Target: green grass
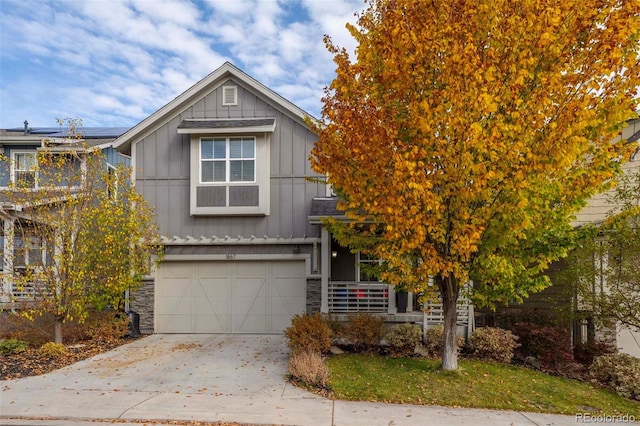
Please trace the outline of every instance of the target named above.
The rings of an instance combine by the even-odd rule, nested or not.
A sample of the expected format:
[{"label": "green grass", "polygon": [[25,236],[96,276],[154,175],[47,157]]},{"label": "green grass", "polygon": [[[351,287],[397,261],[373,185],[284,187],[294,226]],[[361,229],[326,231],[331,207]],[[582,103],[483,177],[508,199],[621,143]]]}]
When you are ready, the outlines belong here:
[{"label": "green grass", "polygon": [[460,360],[458,371],[444,371],[440,369],[441,361],[415,358],[406,359],[347,354],[328,358],[327,363],[330,374],[330,386],[337,399],[481,408],[568,414],[572,415],[579,412],[589,412],[611,415],[629,415],[640,416],[640,405],[608,391],[584,382],[552,376],[525,368],[508,365],[495,364],[472,360]]}]

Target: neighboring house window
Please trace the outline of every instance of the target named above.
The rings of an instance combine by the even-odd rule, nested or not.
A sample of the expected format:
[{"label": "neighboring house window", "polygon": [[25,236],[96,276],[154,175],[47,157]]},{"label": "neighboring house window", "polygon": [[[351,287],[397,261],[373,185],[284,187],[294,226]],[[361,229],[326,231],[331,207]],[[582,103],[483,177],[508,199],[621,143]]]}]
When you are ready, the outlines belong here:
[{"label": "neighboring house window", "polygon": [[255,138],[251,137],[235,137],[233,138],[224,138],[202,139],[200,143],[200,162],[201,166],[200,183],[236,182],[255,182]]},{"label": "neighboring house window", "polygon": [[13,152],[13,161],[12,180],[16,186],[23,188],[35,188],[37,175],[36,174],[36,152]]},{"label": "neighboring house window", "polygon": [[24,269],[28,266],[40,266],[43,262],[43,246],[39,237],[25,232],[24,236],[16,235],[14,238],[14,268],[19,269]]}]

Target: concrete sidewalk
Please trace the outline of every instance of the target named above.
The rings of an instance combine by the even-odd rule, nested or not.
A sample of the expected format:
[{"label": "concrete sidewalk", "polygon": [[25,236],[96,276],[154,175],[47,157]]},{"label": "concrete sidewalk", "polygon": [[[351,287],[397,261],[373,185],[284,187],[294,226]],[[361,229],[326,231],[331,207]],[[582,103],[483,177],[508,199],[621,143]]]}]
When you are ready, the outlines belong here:
[{"label": "concrete sidewalk", "polygon": [[530,413],[360,402],[334,401],[297,388],[284,380],[288,355],[283,335],[152,335],[92,358],[45,375],[0,382],[0,425],[91,425],[116,421],[120,424],[138,424],[145,421],[174,422],[235,422],[243,424],[321,425],[492,425],[576,425],[576,417]]}]

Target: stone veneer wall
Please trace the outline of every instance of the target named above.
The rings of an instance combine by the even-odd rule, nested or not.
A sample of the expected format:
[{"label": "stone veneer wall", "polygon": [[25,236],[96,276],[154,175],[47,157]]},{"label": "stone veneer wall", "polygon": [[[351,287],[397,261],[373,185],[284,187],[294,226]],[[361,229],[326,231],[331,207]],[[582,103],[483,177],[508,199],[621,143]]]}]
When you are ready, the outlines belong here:
[{"label": "stone veneer wall", "polygon": [[140,332],[143,334],[154,334],[154,279],[144,279],[139,289],[132,293],[132,299],[130,303],[130,309],[140,315]]},{"label": "stone veneer wall", "polygon": [[306,314],[312,314],[321,311],[321,278],[307,278],[306,289]]}]

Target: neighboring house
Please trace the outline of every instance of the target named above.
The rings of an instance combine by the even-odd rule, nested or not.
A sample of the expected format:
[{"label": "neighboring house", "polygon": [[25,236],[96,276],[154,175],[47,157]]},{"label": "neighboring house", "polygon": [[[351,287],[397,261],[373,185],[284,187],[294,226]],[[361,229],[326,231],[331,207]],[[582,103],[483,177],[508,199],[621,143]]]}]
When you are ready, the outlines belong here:
[{"label": "neighboring house", "polygon": [[[115,151],[110,144],[116,137],[125,132],[127,128],[81,128],[82,137],[70,142],[65,131],[60,128],[30,128],[25,120],[24,128],[6,129],[0,131],[0,192],[11,190],[29,191],[52,183],[54,171],[38,166],[38,153],[44,151],[54,152],[59,155],[72,152],[77,153],[80,144],[101,149],[105,154],[107,163],[104,167],[114,167],[122,163],[127,163],[128,159]],[[19,289],[13,285],[12,274],[19,273],[31,264],[36,264],[46,260],[46,243],[29,232],[29,222],[22,207],[14,205],[6,194],[0,196],[0,270],[2,286],[0,293],[0,309],[14,307],[14,303],[30,299],[29,288]],[[79,159],[74,159],[78,171],[82,166],[82,155]]]},{"label": "neighboring house", "polygon": [[[597,338],[613,341],[618,348],[620,352],[628,353],[640,358],[640,332],[634,331],[617,323],[614,329],[596,330]],[[592,198],[587,205],[577,216],[574,225],[579,226],[589,223],[595,223],[602,222],[610,212],[619,210],[618,206],[610,204],[608,200],[613,191],[609,191]],[[640,117],[629,121],[627,126],[622,131],[621,137],[637,145],[636,150],[629,161],[624,164],[622,168],[625,174],[637,173],[640,172]],[[582,324],[576,331],[577,337],[582,340],[587,339],[587,328],[586,324]],[[606,335],[608,331],[609,336]]]},{"label": "neighboring house", "polygon": [[[492,325],[500,315],[524,308],[544,311],[550,309],[561,310],[572,310],[581,305],[580,301],[575,300],[574,292],[561,285],[553,285],[540,292],[532,295],[521,304],[512,304],[507,307],[499,307],[497,314],[486,310],[477,310],[477,320],[479,325]],[[599,341],[607,341],[614,344],[620,351],[640,357],[640,333],[634,332],[618,324],[613,328],[600,327],[596,329],[590,321],[581,321],[569,325],[571,332],[571,337],[574,344],[585,342],[589,339],[594,338]],[[617,206],[610,204],[608,200],[613,190],[596,195],[590,199],[587,204],[577,215],[572,224],[576,227],[591,223],[596,224],[603,221],[611,211],[615,211]],[[622,131],[620,137],[639,145],[634,154],[622,167],[624,173],[634,173],[640,171],[640,118],[627,121],[627,125]],[[566,260],[552,264],[548,272],[553,282],[556,274],[566,267]]]},{"label": "neighboring house", "polygon": [[371,279],[359,270],[359,263],[374,260],[362,258],[337,244],[321,223],[322,217],[335,214],[335,198],[330,197],[324,178],[311,169],[309,156],[317,137],[306,122],[307,113],[229,63],[225,64],[117,139],[114,145],[119,152],[131,157],[136,188],[155,209],[166,254],[154,273],[134,296],[131,308],[140,314],[141,331],[148,333],[281,333],[295,314],[318,312],[338,314],[368,312],[384,315],[387,321],[412,321],[423,324],[424,314],[410,303],[408,313],[397,313],[393,287]]}]

